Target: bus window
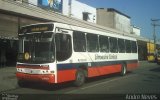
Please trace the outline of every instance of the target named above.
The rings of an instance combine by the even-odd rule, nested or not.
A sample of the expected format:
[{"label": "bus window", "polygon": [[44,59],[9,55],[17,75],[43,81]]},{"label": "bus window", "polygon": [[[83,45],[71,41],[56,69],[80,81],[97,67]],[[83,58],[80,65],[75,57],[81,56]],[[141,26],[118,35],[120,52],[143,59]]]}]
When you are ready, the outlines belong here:
[{"label": "bus window", "polygon": [[61,34],[56,34],[55,38],[56,40],[56,57],[58,61],[63,61],[67,59],[71,56],[72,52],[71,40],[71,36],[67,34],[63,34],[59,33]]},{"label": "bus window", "polygon": [[125,44],[124,39],[118,39],[118,49],[119,53],[125,53]]},{"label": "bus window", "polygon": [[86,50],[86,43],[85,34],[81,32],[77,31],[74,31],[73,33],[73,37],[74,51],[77,52],[85,52]]},{"label": "bus window", "polygon": [[137,53],[137,45],[135,41],[131,41],[132,53]]},{"label": "bus window", "polygon": [[109,52],[109,46],[108,37],[106,36],[99,36],[99,42],[100,48],[100,52]]},{"label": "bus window", "polygon": [[129,40],[125,40],[126,49],[126,53],[131,53],[131,41]]},{"label": "bus window", "polygon": [[109,39],[110,43],[109,41],[110,45],[110,52],[117,53],[118,52],[117,43],[117,38],[110,37]]},{"label": "bus window", "polygon": [[87,48],[88,52],[98,52],[99,51],[98,40],[98,36],[95,34],[91,34],[89,33],[86,35],[87,39]]}]

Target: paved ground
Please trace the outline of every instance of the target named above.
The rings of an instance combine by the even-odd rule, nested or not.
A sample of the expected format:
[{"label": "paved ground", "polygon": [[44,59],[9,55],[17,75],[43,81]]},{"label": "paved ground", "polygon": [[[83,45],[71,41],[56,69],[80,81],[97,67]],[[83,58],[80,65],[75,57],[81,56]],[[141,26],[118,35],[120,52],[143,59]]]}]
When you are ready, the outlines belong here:
[{"label": "paved ground", "polygon": [[16,70],[14,66],[12,67],[6,67],[0,68],[0,91],[5,91],[6,90],[13,89],[17,86],[16,77],[15,76]]},{"label": "paved ground", "polygon": [[[74,98],[79,99],[79,100],[84,99],[83,97],[88,100],[93,99],[97,100],[97,98],[106,97],[102,100],[105,100],[107,96],[107,98],[112,99],[115,97],[121,98],[121,100],[125,99],[126,100],[136,100],[140,99],[145,100],[160,100],[159,96],[160,94],[160,66],[155,63],[149,63],[145,61],[141,62],[140,63],[140,67],[132,72],[128,73],[127,75],[123,77],[116,74],[101,77],[97,78],[94,78],[87,80],[86,84],[81,87],[74,87],[71,83],[59,85],[57,85],[53,87],[46,87],[43,85],[35,84],[31,84],[26,87],[21,88],[17,85],[17,81],[15,75],[16,70],[15,67],[11,67],[1,68],[0,71],[1,75],[0,76],[0,91],[1,93],[12,94],[18,94],[18,96],[22,94],[25,99],[24,100],[28,100],[30,96],[37,97],[41,96],[40,97],[44,99],[49,99],[54,97],[52,96],[59,96],[55,98],[58,99],[63,97],[63,100],[67,98],[72,98],[71,100]],[[33,94],[38,94],[36,95],[31,95]],[[118,99],[116,98],[116,100],[120,100]],[[23,95],[26,94],[28,95]]]}]

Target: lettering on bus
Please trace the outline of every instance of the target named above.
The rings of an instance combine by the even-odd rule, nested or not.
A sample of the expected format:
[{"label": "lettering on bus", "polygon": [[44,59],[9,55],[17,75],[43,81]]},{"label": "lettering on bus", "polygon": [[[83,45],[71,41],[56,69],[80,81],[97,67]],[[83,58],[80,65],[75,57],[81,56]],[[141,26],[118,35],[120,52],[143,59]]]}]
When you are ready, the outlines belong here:
[{"label": "lettering on bus", "polygon": [[106,55],[108,54],[102,55],[96,54],[95,56],[95,60],[104,60],[113,59],[117,59],[117,55],[113,54],[110,54]]}]

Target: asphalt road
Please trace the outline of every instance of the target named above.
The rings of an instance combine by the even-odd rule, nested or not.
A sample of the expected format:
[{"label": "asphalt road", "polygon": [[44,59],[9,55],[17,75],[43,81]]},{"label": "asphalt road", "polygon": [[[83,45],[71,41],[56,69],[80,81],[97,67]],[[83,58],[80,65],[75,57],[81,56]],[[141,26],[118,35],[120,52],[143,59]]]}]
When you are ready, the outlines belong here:
[{"label": "asphalt road", "polygon": [[[79,100],[84,99],[91,100],[89,99],[95,100],[99,99],[99,100],[103,99],[105,100],[107,99],[112,100],[116,98],[116,100],[121,100],[119,99],[126,100],[136,100],[140,99],[145,100],[160,100],[160,66],[155,63],[141,62],[139,68],[131,72],[129,72],[124,76],[120,76],[118,73],[116,74],[109,75],[96,78],[87,79],[86,83],[83,86],[79,87],[74,87],[72,83],[68,83],[52,86],[48,86],[41,84],[33,83],[29,84],[23,88],[18,86],[16,83],[17,80],[14,76],[10,77],[4,79],[9,81],[8,82],[6,81],[5,85],[10,87],[11,88],[0,89],[1,93],[2,99],[6,97],[9,98],[13,97],[14,99],[19,100],[23,99],[26,100],[32,98],[37,98],[37,97],[41,98],[41,100],[45,99],[47,100],[53,98],[60,100],[63,99],[67,100],[68,99],[74,100],[77,99]],[[2,82],[1,80],[0,84],[0,86]],[[15,74],[10,74],[13,75]]]}]

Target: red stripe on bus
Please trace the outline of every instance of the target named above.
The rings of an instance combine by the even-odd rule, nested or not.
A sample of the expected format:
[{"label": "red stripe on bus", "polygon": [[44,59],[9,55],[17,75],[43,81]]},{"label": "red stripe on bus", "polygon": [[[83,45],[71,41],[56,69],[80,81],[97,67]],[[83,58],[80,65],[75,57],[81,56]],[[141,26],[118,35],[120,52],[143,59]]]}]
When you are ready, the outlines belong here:
[{"label": "red stripe on bus", "polygon": [[119,64],[117,65],[113,65],[98,67],[89,67],[88,70],[88,77],[92,77],[97,76],[109,74],[119,72],[121,71],[121,65]]},{"label": "red stripe on bus", "polygon": [[15,67],[20,68],[25,68],[36,69],[49,70],[49,67],[47,66],[33,66],[35,65],[31,66],[22,65],[24,66],[20,65],[19,65]]},{"label": "red stripe on bus", "polygon": [[[116,64],[118,65],[111,65],[103,66],[95,67],[91,66],[93,67],[88,67],[88,77],[92,77],[104,75],[115,73],[121,72],[121,69],[122,65],[120,64]],[[69,81],[75,80],[76,70],[77,69],[71,69],[69,70],[59,70],[57,74],[57,82],[59,83]],[[127,64],[127,70],[129,71],[134,69],[138,67],[138,63],[130,63],[132,64]]]},{"label": "red stripe on bus", "polygon": [[16,76],[19,80],[33,81],[39,82],[50,83],[55,83],[55,76],[52,74],[48,74],[42,75],[44,74],[27,74],[18,72],[17,71]]},{"label": "red stripe on bus", "polygon": [[62,82],[75,80],[76,70],[77,69],[72,69],[70,70],[59,70],[57,74],[57,82],[60,83]]}]

